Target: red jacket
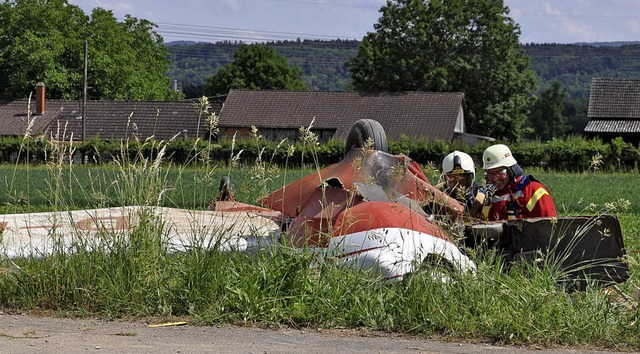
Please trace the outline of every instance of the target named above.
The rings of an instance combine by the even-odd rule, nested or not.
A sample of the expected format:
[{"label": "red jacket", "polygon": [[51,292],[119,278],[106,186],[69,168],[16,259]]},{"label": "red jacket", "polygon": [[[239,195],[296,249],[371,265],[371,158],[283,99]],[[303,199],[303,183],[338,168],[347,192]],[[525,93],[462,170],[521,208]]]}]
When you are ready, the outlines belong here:
[{"label": "red jacket", "polygon": [[521,176],[501,190],[497,191],[489,198],[488,194],[482,210],[482,218],[488,221],[505,220],[509,220],[519,218],[544,217],[555,217],[557,214],[553,200],[549,193],[548,189],[531,175]]}]

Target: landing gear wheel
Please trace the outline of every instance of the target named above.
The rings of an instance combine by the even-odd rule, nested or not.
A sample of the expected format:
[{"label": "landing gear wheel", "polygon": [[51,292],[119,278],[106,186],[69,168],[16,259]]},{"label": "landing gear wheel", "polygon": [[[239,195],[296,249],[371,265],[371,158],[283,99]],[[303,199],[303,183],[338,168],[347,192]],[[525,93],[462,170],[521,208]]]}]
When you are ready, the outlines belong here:
[{"label": "landing gear wheel", "polygon": [[[360,148],[365,147],[385,152],[388,152],[388,148],[386,134],[381,124],[375,120],[371,119],[362,119],[355,122],[351,128],[347,137],[345,148],[345,154],[349,152],[353,147]],[[368,146],[367,139],[371,139],[373,143],[371,146]]]}]

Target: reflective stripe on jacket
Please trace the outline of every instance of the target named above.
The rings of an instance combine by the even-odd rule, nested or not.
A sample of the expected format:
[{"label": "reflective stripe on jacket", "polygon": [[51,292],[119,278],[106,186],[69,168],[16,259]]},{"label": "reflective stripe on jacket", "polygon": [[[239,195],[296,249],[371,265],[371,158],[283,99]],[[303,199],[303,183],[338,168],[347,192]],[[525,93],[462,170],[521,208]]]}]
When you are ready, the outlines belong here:
[{"label": "reflective stripe on jacket", "polygon": [[519,218],[544,217],[553,217],[557,216],[555,205],[552,198],[549,193],[548,189],[531,175],[517,177],[516,181],[499,191],[495,192],[482,208],[482,218],[489,221],[503,220]]}]

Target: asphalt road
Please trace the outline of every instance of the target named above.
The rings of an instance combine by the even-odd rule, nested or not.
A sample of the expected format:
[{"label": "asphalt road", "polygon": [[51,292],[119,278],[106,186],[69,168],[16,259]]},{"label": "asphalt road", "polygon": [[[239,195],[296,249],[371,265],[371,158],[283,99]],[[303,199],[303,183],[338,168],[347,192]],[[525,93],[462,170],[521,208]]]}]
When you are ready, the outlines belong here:
[{"label": "asphalt road", "polygon": [[583,354],[612,353],[608,351],[549,348],[498,346],[487,344],[455,343],[404,336],[371,333],[362,331],[274,329],[275,330],[230,326],[192,326],[188,324],[151,327],[141,322],[107,321],[94,319],[84,320],[2,313],[0,317],[0,353],[11,354],[63,353],[67,354],[90,353],[152,353],[156,354],[175,353],[348,353],[497,353],[531,354],[536,353],[579,353]]}]

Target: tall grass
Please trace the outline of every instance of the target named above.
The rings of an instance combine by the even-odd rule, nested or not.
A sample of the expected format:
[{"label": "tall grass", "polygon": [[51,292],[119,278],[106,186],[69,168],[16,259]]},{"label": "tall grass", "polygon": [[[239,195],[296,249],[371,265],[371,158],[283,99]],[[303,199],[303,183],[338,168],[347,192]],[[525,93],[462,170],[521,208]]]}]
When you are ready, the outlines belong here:
[{"label": "tall grass", "polygon": [[[225,323],[303,327],[347,327],[513,344],[568,345],[592,345],[610,348],[640,349],[637,295],[637,252],[640,239],[636,205],[620,215],[633,276],[628,282],[606,290],[596,287],[580,292],[566,292],[557,282],[565,275],[554,265],[506,264],[492,251],[477,259],[478,269],[474,274],[448,273],[449,282],[444,283],[431,277],[428,271],[416,273],[397,283],[383,283],[375,274],[349,269],[332,262],[314,262],[314,254],[276,244],[254,253],[221,251],[213,247],[191,248],[179,253],[168,252],[166,224],[151,211],[160,206],[205,209],[208,202],[216,195],[219,177],[230,175],[238,200],[253,202],[260,196],[313,171],[308,169],[278,168],[261,155],[254,165],[238,169],[206,160],[206,151],[193,150],[193,159],[201,162],[198,168],[163,164],[162,153],[152,160],[139,156],[130,157],[125,150],[115,165],[95,167],[77,166],[69,157],[74,146],[59,144],[48,166],[0,166],[1,175],[14,177],[5,180],[6,193],[0,196],[4,213],[130,205],[143,205],[138,224],[128,235],[107,231],[97,236],[104,239],[103,248],[91,248],[79,242],[70,253],[61,249],[49,257],[8,259],[0,254],[0,304],[7,309],[52,310],[61,315],[74,316],[96,315],[107,318],[150,316],[181,316],[196,324]],[[589,174],[581,177],[588,182],[573,190],[573,176],[535,173],[550,187],[562,213],[573,214],[586,210],[582,205],[604,205],[621,197],[634,200],[634,176]],[[619,195],[592,192],[587,188],[593,180],[604,188],[614,183],[628,185],[628,191]],[[162,142],[140,141],[139,144],[161,144],[157,151],[162,151]],[[313,135],[304,138],[313,146]],[[256,130],[253,136],[258,142],[261,138]],[[292,149],[284,142],[282,149]],[[203,114],[213,120],[201,106]]]},{"label": "tall grass", "polygon": [[400,283],[384,284],[372,275],[329,265],[316,269],[309,267],[310,256],[288,249],[266,250],[255,255],[194,250],[170,257],[144,244],[133,249],[116,248],[109,253],[77,254],[66,259],[60,257],[20,262],[20,271],[2,279],[2,303],[9,307],[52,309],[68,315],[98,314],[105,317],[146,316],[151,315],[186,316],[197,324],[229,323],[325,327],[348,327],[428,335],[447,335],[454,339],[474,339],[508,344],[581,345],[638,348],[638,311],[612,303],[609,295],[595,288],[583,292],[570,294],[558,288],[553,274],[522,264],[501,273],[500,265],[483,263],[475,276],[459,275],[445,285],[424,274],[417,274]]}]

